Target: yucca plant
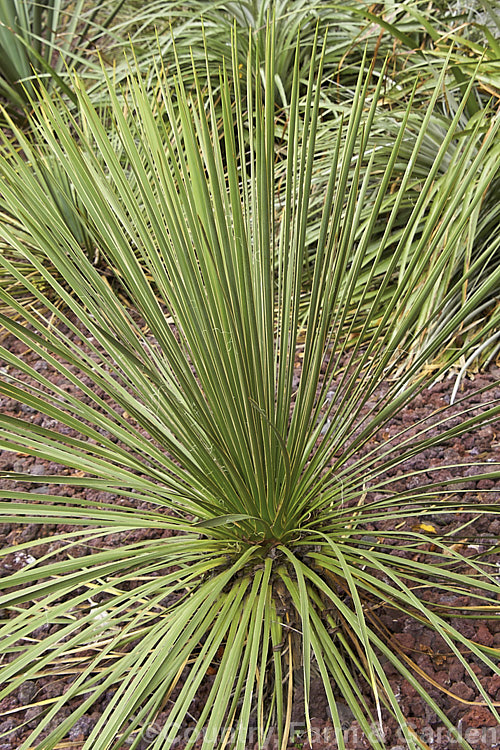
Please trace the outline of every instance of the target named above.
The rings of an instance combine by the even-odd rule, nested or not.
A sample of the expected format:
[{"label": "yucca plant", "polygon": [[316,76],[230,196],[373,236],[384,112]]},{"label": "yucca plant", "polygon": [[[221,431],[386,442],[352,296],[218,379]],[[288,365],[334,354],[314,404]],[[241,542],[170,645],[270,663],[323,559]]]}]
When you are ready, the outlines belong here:
[{"label": "yucca plant", "polygon": [[[160,96],[152,104],[139,76],[129,75],[127,120],[112,80],[108,87],[111,108],[127,160],[118,157],[83,87],[76,82],[79,115],[64,117],[48,95],[42,98],[35,130],[64,169],[87,216],[86,224],[101,252],[119,270],[135,311],[127,309],[98,273],[32,172],[33,148],[20,131],[2,146],[0,191],[4,208],[21,222],[30,240],[25,246],[7,224],[1,230],[66,303],[58,307],[3,257],[1,262],[50,312],[28,312],[5,290],[0,295],[24,319],[24,325],[4,316],[3,325],[48,367],[46,372],[4,348],[7,375],[0,392],[44,415],[42,423],[2,415],[0,446],[70,468],[60,475],[3,474],[19,481],[19,490],[2,492],[1,515],[8,523],[58,524],[53,546],[38,554],[39,539],[14,548],[29,555],[23,568],[2,580],[2,698],[37,676],[73,676],[64,694],[44,700],[36,726],[19,748],[60,748],[76,723],[107,695],[106,706],[83,745],[83,750],[141,746],[141,739],[160,716],[148,746],[156,749],[176,746],[182,727],[193,721],[188,748],[203,731],[203,748],[232,745],[244,749],[253,726],[261,748],[269,726],[277,727],[282,749],[287,745],[295,686],[303,685],[308,732],[311,674],[323,680],[339,748],[345,747],[338,705],[347,703],[373,748],[384,748],[379,728],[385,716],[395,716],[409,748],[426,747],[406,722],[383,665],[389,662],[429,704],[463,747],[470,747],[434,701],[409,656],[394,652],[377,613],[386,606],[434,629],[461,663],[495,718],[500,716],[476,675],[471,657],[499,675],[496,651],[464,637],[450,621],[449,610],[420,596],[431,580],[448,598],[470,596],[467,615],[498,616],[496,569],[463,554],[446,539],[401,524],[406,518],[472,508],[460,494],[459,475],[444,487],[418,473],[397,479],[422,480],[418,489],[397,490],[387,472],[426,449],[497,418],[500,407],[486,400],[479,411],[463,405],[458,425],[441,412],[438,432],[425,423],[384,442],[369,442],[428,382],[420,368],[498,280],[498,269],[452,317],[402,377],[380,390],[435,281],[431,274],[407,310],[414,270],[441,247],[440,273],[475,209],[473,199],[456,224],[456,207],[479,174],[477,202],[492,166],[483,157],[499,130],[495,123],[471,163],[468,148],[452,165],[448,188],[433,192],[434,179],[460,114],[444,139],[375,297],[346,323],[359,272],[377,222],[404,133],[404,121],[377,189],[370,220],[360,238],[356,234],[371,176],[371,165],[359,176],[376,103],[362,119],[368,81],[360,74],[345,138],[339,132],[324,203],[305,329],[301,325],[300,302],[320,94],[321,66],[311,66],[303,112],[299,111],[299,55],[295,56],[283,205],[274,204],[275,121],[273,28],[268,27],[263,83],[249,56],[245,78],[247,110],[243,111],[238,52],[233,46],[233,73],[221,72],[222,138],[213,117],[213,98],[190,101],[179,78],[158,76]],[[430,205],[415,257],[388,300],[385,292],[428,200]],[[426,117],[399,189],[402,201],[428,122]],[[351,329],[360,321],[371,335],[347,352]],[[202,685],[207,696],[199,715],[190,718],[190,705]],[[398,210],[396,204],[377,247],[382,255]],[[115,498],[95,504],[83,490],[108,491]],[[22,491],[24,481],[44,483],[53,493]],[[496,478],[499,474],[477,463],[477,477]],[[41,252],[59,272],[56,276],[38,257]],[[56,369],[58,385],[46,374]],[[379,523],[385,532],[374,541]],[[482,513],[498,511],[486,503]]]}]

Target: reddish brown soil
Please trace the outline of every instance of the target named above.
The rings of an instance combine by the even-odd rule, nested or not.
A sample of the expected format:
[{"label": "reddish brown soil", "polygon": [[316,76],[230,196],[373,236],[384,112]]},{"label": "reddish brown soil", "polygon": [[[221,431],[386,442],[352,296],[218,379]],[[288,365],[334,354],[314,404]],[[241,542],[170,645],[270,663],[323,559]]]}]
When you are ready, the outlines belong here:
[{"label": "reddish brown soil", "polygon": [[[388,636],[428,675],[427,689],[436,702],[463,734],[473,748],[484,750],[500,746],[500,729],[490,711],[481,705],[478,691],[459,660],[448,652],[439,637],[414,621],[388,610],[382,617]],[[65,691],[65,680],[51,677],[24,683],[15,694],[0,703],[0,750],[15,750],[36,724],[39,702]],[[432,448],[405,465],[405,470],[487,461],[492,467],[500,463],[500,427],[487,426],[438,448]],[[387,673],[404,713],[418,736],[434,750],[458,747],[434,713],[407,682],[387,663]],[[464,547],[474,544],[477,551],[487,549],[492,540],[500,537],[500,518],[481,515],[481,502],[500,503],[500,492],[491,480],[476,481],[472,476],[479,470],[474,466],[461,471],[464,476],[464,502],[477,502],[477,519],[468,529]],[[454,381],[446,378],[426,391],[385,428],[384,440],[444,406],[449,400]],[[335,748],[333,727],[320,681],[314,678],[311,688],[311,709],[314,750]],[[6,547],[37,539],[42,542],[29,553],[39,557],[50,548],[54,526],[20,525],[6,524],[0,527],[0,543]],[[26,472],[34,476],[69,471],[59,465],[3,450],[0,454],[0,471]],[[500,656],[500,620],[457,620],[452,623],[474,641],[497,649]],[[462,383],[461,396],[471,395],[467,402],[480,404],[500,396],[500,386],[482,394],[474,394],[477,390],[500,379],[499,367],[491,367],[489,371],[467,379]],[[63,747],[77,750],[81,747],[111,695],[74,725]],[[342,717],[347,748],[358,749],[370,747],[346,705]],[[294,698],[294,740],[289,743],[290,750],[308,746],[303,729],[303,695],[299,687]],[[500,702],[500,677],[490,674],[481,662],[472,658],[473,669],[492,699]],[[0,398],[0,407],[5,414],[20,416],[36,424],[49,426],[47,418],[10,400]],[[451,513],[429,519],[444,533],[450,533],[469,519],[470,515]],[[406,747],[394,720],[384,716],[385,746],[393,750],[402,750]],[[26,565],[26,553],[20,550],[0,559],[0,575],[5,576]],[[445,468],[432,474],[433,481],[446,480],[454,474],[453,469]],[[89,490],[85,496],[96,504],[113,497]],[[56,494],[75,495],[82,491],[74,487],[52,487]],[[45,363],[33,360],[34,368],[43,368],[54,383],[58,381],[58,373],[49,371]],[[105,539],[106,546],[123,544],[123,534],[116,534]],[[22,488],[38,492],[48,492],[50,487],[33,483]],[[128,543],[134,537],[154,536],[152,531],[137,531],[127,534]],[[442,601],[441,591],[431,589],[427,594],[427,600]],[[211,680],[207,677],[207,686],[196,699],[203,705]],[[268,748],[278,748],[276,739],[270,732]],[[401,479],[400,489],[406,489],[413,480]],[[9,489],[15,485],[4,477],[2,487]],[[450,602],[453,606],[466,606],[466,600]],[[411,527],[418,519],[408,518],[407,523]],[[150,741],[156,736],[154,726],[150,734]],[[21,345],[10,341],[13,350]],[[180,740],[176,747],[181,749],[184,743]],[[192,712],[196,716],[197,706],[193,705]],[[161,713],[156,724],[161,727]]]}]

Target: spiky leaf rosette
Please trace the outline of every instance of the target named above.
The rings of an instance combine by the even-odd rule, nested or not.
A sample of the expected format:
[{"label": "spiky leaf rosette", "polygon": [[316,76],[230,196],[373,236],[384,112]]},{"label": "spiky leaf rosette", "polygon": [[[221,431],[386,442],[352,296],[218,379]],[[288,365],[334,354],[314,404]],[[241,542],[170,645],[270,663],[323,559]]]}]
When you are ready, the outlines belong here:
[{"label": "spiky leaf rosette", "polygon": [[[44,701],[36,726],[20,748],[56,748],[81,718],[105,697],[105,707],[82,748],[138,748],[145,732],[157,725],[150,748],[172,748],[216,656],[220,661],[187,747],[204,731],[203,749],[230,740],[243,749],[254,726],[261,746],[269,725],[278,727],[282,748],[287,744],[295,684],[304,685],[306,725],[312,670],[323,680],[339,747],[344,746],[338,701],[346,702],[375,749],[384,747],[377,727],[385,710],[397,718],[409,748],[421,745],[405,719],[383,668],[387,660],[408,680],[452,731],[456,731],[411,668],[411,660],[393,651],[377,616],[379,608],[389,605],[437,631],[460,661],[494,715],[500,717],[464,654],[471,653],[498,674],[493,651],[463,637],[441,610],[418,595],[431,580],[450,596],[468,594],[473,607],[494,608],[498,585],[487,565],[465,558],[436,537],[427,549],[425,531],[386,531],[378,544],[367,538],[363,528],[418,513],[422,517],[454,508],[438,484],[424,478],[419,491],[397,492],[386,472],[440,441],[494,420],[500,407],[485,401],[480,413],[463,408],[459,426],[440,415],[440,438],[425,425],[377,445],[368,441],[427,384],[419,368],[488,291],[489,277],[398,381],[380,389],[435,281],[432,274],[415,295],[412,261],[388,299],[386,289],[426,206],[427,216],[414,257],[423,264],[439,245],[444,268],[476,204],[471,199],[456,226],[456,209],[472,181],[490,181],[490,164],[478,150],[471,164],[468,150],[451,165],[447,188],[434,192],[434,180],[447,144],[439,151],[375,297],[347,319],[358,276],[372,239],[404,133],[403,122],[362,235],[356,234],[370,181],[370,161],[362,176],[360,167],[376,105],[363,113],[368,82],[359,77],[345,138],[339,133],[324,203],[305,331],[299,313],[320,92],[312,66],[304,110],[299,114],[299,69],[296,61],[290,109],[286,181],[282,206],[274,205],[274,54],[272,26],[268,29],[263,84],[248,59],[246,109],[242,112],[239,74],[221,76],[222,134],[213,120],[213,100],[190,102],[179,78],[159,79],[159,97],[152,105],[139,78],[130,74],[127,118],[111,80],[108,87],[115,132],[122,145],[119,158],[83,88],[77,84],[79,115],[64,114],[48,95],[39,104],[36,132],[57,159],[78,197],[88,232],[120,277],[140,316],[126,308],[101,277],[32,172],[30,146],[17,131],[18,143],[4,142],[0,171],[2,201],[8,215],[17,217],[30,241],[25,246],[7,225],[1,229],[66,304],[56,305],[0,255],[0,262],[43,304],[30,313],[4,290],[0,295],[26,323],[3,317],[4,326],[59,375],[56,383],[22,357],[3,350],[8,374],[0,391],[43,415],[43,423],[2,415],[1,446],[70,468],[60,475],[9,475],[21,482],[19,491],[2,493],[1,511],[4,521],[59,525],[50,547],[37,554],[40,539],[15,548],[32,553],[25,567],[2,580],[2,698],[37,676],[73,675],[64,695]],[[59,484],[111,493],[116,500],[93,502],[90,493],[59,495]],[[402,201],[425,130],[425,122],[399,189]],[[399,207],[394,205],[373,261],[384,252]],[[345,349],[353,327],[365,327],[364,345]],[[22,481],[42,482],[53,494],[22,491]],[[484,139],[485,153],[498,130],[495,125]],[[477,466],[478,476],[495,477]]]}]

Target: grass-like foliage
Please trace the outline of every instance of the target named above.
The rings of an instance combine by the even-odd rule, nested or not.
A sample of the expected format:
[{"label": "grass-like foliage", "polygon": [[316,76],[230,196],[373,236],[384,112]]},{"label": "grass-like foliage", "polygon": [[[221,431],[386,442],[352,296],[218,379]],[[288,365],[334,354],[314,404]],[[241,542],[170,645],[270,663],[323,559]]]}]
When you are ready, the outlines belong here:
[{"label": "grass-like foliage", "polygon": [[[203,680],[213,680],[194,733],[206,729],[204,748],[212,750],[232,727],[236,746],[244,749],[249,725],[258,727],[261,742],[269,725],[278,726],[282,747],[286,746],[295,685],[304,684],[306,724],[312,672],[323,680],[340,749],[344,746],[337,702],[347,703],[375,749],[385,746],[371,729],[387,711],[397,718],[409,748],[423,746],[407,724],[383,668],[390,661],[456,734],[406,657],[393,650],[377,615],[381,607],[392,607],[437,631],[461,662],[494,716],[500,717],[469,663],[472,655],[500,675],[493,651],[462,636],[442,611],[419,594],[432,582],[448,595],[471,595],[469,612],[497,612],[498,583],[486,564],[467,558],[435,534],[429,547],[424,529],[397,531],[399,520],[456,508],[438,483],[423,477],[419,490],[395,491],[387,472],[428,447],[497,418],[500,405],[484,404],[481,413],[463,408],[460,423],[447,424],[447,411],[440,416],[440,437],[423,423],[417,433],[369,444],[378,431],[427,384],[420,369],[498,281],[500,269],[489,275],[460,309],[452,313],[402,377],[380,390],[380,383],[398,369],[398,352],[411,342],[413,326],[492,177],[491,146],[499,127],[491,122],[479,148],[475,136],[463,137],[438,191],[434,181],[459,122],[464,100],[431,165],[375,294],[351,304],[368,249],[375,269],[389,239],[434,107],[431,101],[382,235],[377,224],[405,132],[404,119],[382,176],[373,181],[373,158],[363,158],[378,99],[363,113],[368,82],[359,76],[347,125],[339,127],[322,213],[305,320],[301,294],[320,95],[321,62],[310,67],[306,101],[299,105],[299,66],[296,57],[289,111],[286,180],[275,203],[275,105],[273,29],[269,26],[264,61],[250,59],[241,79],[237,51],[233,49],[235,75],[221,71],[221,122],[214,122],[211,92],[191,102],[179,77],[158,75],[157,95],[152,101],[138,76],[128,77],[127,114],[111,80],[107,87],[120,157],[83,88],[77,84],[78,113],[65,112],[46,95],[39,104],[33,129],[42,147],[15,131],[16,141],[3,143],[0,190],[4,211],[22,226],[22,236],[7,221],[1,231],[53,289],[46,296],[2,256],[0,261],[42,305],[30,312],[5,290],[0,295],[25,322],[2,316],[4,327],[61,374],[58,386],[20,357],[3,350],[9,374],[0,391],[46,416],[44,425],[6,415],[0,417],[1,446],[70,467],[73,473],[51,476],[15,475],[21,490],[2,494],[3,521],[60,524],[59,545],[2,580],[2,697],[38,675],[71,673],[74,679],[65,694],[44,704],[36,727],[20,748],[54,748],[102,695],[111,696],[83,750],[140,746],[141,735],[161,711],[170,710],[150,748],[172,746]],[[49,200],[35,168],[40,150],[58,161],[77,197],[86,230],[120,278],[141,319],[127,309],[94,266],[63,215]],[[81,493],[70,497],[22,491],[22,481],[104,490],[123,500],[93,503]],[[164,531],[163,537],[113,545],[109,535],[142,529]],[[414,290],[414,269],[436,255],[440,258],[420,289]],[[419,227],[418,245],[397,284],[387,289]],[[393,519],[378,542],[363,529]],[[89,544],[86,556],[72,556],[73,545]],[[362,209],[375,183],[368,222]],[[346,345],[361,326],[363,344]],[[16,548],[37,554],[37,540]],[[221,666],[209,679],[206,675],[216,656]],[[479,465],[478,476],[499,476]],[[53,625],[44,639],[37,628]],[[373,289],[369,272],[364,294]]]},{"label": "grass-like foliage", "polygon": [[[481,113],[479,128],[474,128],[478,115],[469,120],[463,111],[454,138],[448,141],[446,152],[441,151],[438,170],[435,175],[434,192],[446,193],[455,174],[449,168],[457,158],[464,158],[463,139],[467,139],[470,165],[480,149],[483,164],[489,163],[490,182],[482,183],[483,170],[478,171],[455,207],[456,215],[453,223],[463,228],[462,234],[454,243],[454,250],[440,271],[435,270],[441,259],[441,245],[437,245],[431,258],[421,254],[421,238],[428,221],[428,210],[434,198],[431,191],[421,204],[421,226],[415,224],[404,254],[398,254],[398,267],[385,291],[391,297],[410,264],[413,268],[415,295],[426,284],[428,275],[433,277],[432,291],[414,319],[412,343],[406,350],[406,365],[410,364],[429,339],[441,331],[443,318],[461,307],[499,263],[500,239],[497,229],[500,219],[499,189],[500,167],[498,142],[490,142],[489,152],[483,150],[485,137],[493,111],[487,109]],[[435,111],[427,118],[422,140],[422,124],[427,115],[414,105],[408,119],[406,111],[391,112],[386,107],[379,107],[371,128],[371,141],[365,153],[365,163],[373,156],[373,168],[375,175],[381,176],[393,152],[393,144],[400,131],[402,120],[406,122],[405,135],[394,167],[390,194],[385,196],[371,244],[363,259],[358,278],[358,294],[352,296],[350,302],[354,309],[362,296],[367,307],[373,298],[365,293],[366,280],[373,271],[375,281],[384,274],[393,257],[393,252],[406,230],[407,220],[421,194],[421,189],[451,126],[452,117]],[[500,288],[493,284],[479,307],[475,308],[459,328],[450,331],[450,336],[434,354],[437,358],[436,366],[455,354],[455,340],[475,334],[492,314],[497,323],[469,355],[469,364],[476,359],[479,364],[493,360],[499,349],[497,300]],[[317,137],[318,147],[312,184],[307,238],[310,268],[309,275],[304,277],[304,292],[312,276],[323,207],[324,194],[335,144],[332,138],[335,126],[320,129]],[[356,231],[359,240],[370,220],[378,192],[376,183],[370,186]],[[396,204],[399,209],[392,226],[390,241],[385,243],[384,254],[379,254],[379,240],[385,230],[384,216],[390,216]],[[413,155],[412,176],[402,196],[397,188]],[[287,165],[281,163],[277,168],[278,185]],[[410,311],[413,306],[413,297],[408,296],[405,304]],[[419,152],[415,154],[414,145],[421,138]],[[460,219],[463,211],[469,218],[465,222]],[[378,256],[378,268],[373,266],[373,258]],[[470,214],[469,201],[476,206]],[[483,194],[478,202],[478,191]],[[358,315],[359,325],[364,320]],[[377,292],[375,284],[371,295]]]}]

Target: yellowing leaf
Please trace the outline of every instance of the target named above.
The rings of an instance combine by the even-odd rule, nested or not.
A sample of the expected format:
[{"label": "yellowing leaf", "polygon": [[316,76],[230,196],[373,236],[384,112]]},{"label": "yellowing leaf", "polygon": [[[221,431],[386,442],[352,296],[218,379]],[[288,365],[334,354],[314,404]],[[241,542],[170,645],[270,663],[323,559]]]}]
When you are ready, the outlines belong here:
[{"label": "yellowing leaf", "polygon": [[412,528],[413,531],[423,531],[428,533],[437,534],[437,530],[435,526],[431,524],[425,523],[421,523],[414,525]]}]

